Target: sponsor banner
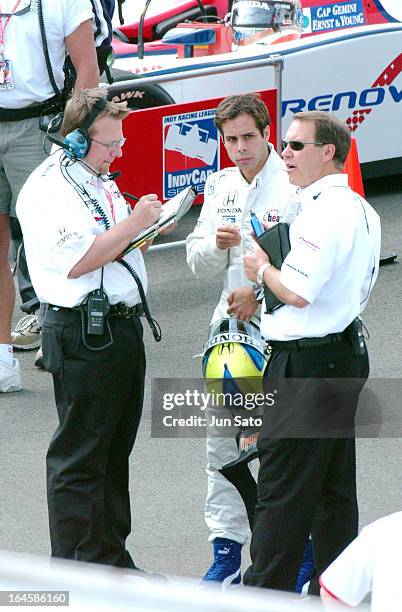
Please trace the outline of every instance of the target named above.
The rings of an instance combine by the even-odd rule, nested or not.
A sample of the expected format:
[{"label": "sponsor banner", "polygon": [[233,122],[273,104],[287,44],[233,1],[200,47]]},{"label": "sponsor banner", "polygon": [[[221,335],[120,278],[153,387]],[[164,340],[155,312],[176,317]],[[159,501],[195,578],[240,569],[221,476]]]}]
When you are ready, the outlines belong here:
[{"label": "sponsor banner", "polygon": [[303,33],[319,33],[327,31],[365,25],[366,22],[364,13],[363,0],[356,0],[348,2],[340,2],[332,4],[312,7],[304,10],[304,24]]},{"label": "sponsor banner", "polygon": [[[127,141],[121,158],[115,160],[111,170],[122,172],[117,181],[120,189],[138,197],[148,193],[155,193],[162,201],[171,198],[187,186],[192,186],[199,196],[195,203],[202,202],[205,184],[209,175],[218,170],[233,165],[227,154],[214,123],[216,108],[223,97],[212,99],[164,106],[148,109],[134,111],[124,120],[123,131]],[[276,124],[276,90],[267,90],[259,93],[269,109],[271,120],[271,141],[275,146]]]}]

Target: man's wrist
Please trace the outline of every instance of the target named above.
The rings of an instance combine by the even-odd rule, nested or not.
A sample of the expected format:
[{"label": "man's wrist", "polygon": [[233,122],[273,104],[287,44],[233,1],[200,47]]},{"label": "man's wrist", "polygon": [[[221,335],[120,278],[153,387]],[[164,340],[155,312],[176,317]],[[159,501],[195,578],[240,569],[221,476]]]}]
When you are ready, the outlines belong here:
[{"label": "man's wrist", "polygon": [[257,284],[261,287],[264,287],[265,283],[265,279],[264,281],[266,271],[273,265],[269,262],[266,262],[260,266],[257,272],[256,279]]}]

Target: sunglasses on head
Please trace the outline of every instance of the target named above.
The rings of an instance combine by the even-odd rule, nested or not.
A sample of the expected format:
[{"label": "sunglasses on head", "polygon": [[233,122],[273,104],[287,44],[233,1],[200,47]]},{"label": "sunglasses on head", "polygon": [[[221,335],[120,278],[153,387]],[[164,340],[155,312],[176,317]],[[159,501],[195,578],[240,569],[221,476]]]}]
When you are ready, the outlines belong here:
[{"label": "sunglasses on head", "polygon": [[288,141],[284,140],[282,140],[282,150],[283,150],[289,145],[290,148],[294,151],[300,151],[304,149],[305,145],[307,145],[311,144],[317,146],[323,146],[327,143],[317,142],[306,142],[295,140]]}]

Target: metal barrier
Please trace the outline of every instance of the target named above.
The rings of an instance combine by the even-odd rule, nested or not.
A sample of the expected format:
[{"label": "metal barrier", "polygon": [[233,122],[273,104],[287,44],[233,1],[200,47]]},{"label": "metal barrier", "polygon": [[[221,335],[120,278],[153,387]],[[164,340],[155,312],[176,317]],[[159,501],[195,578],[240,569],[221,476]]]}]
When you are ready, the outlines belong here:
[{"label": "metal barrier", "polygon": [[[178,73],[171,73],[163,75],[148,76],[134,79],[136,86],[165,83],[212,75],[220,74],[267,66],[273,66],[275,73],[275,87],[277,92],[276,103],[276,148],[279,154],[281,153],[282,129],[282,76],[284,61],[283,57],[276,54],[267,57],[255,60],[240,60],[229,64],[225,63],[218,66],[213,66],[195,70],[189,70]],[[185,241],[177,241],[149,247],[149,251],[158,251],[176,248],[179,248],[185,245]],[[111,85],[108,88],[109,92],[113,94],[114,88],[117,90],[126,85],[132,85],[133,79],[128,79]]]},{"label": "metal barrier", "polygon": [[[222,592],[219,586],[201,589],[197,580],[186,579],[141,577],[141,573],[109,567],[72,561],[52,560],[45,558],[12,553],[0,553],[0,606],[28,605],[39,606],[43,610],[49,606],[55,606],[60,610],[102,610],[148,612],[219,612],[243,612],[248,609],[257,612],[290,612],[296,609],[301,609],[305,612],[314,612],[322,609],[318,597],[304,598],[294,594],[270,590],[241,587]],[[334,609],[338,609],[334,601]]]}]

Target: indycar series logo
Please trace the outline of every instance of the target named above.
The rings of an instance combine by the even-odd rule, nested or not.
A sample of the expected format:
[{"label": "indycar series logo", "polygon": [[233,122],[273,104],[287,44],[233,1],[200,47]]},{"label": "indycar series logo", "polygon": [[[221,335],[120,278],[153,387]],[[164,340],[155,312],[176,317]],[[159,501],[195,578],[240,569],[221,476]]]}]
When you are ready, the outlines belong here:
[{"label": "indycar series logo", "polygon": [[207,177],[219,169],[219,144],[218,131],[214,124],[215,109],[208,109],[177,115],[163,117],[163,156],[164,178],[164,198],[171,198],[187,186],[192,185],[198,194],[203,194]]}]

